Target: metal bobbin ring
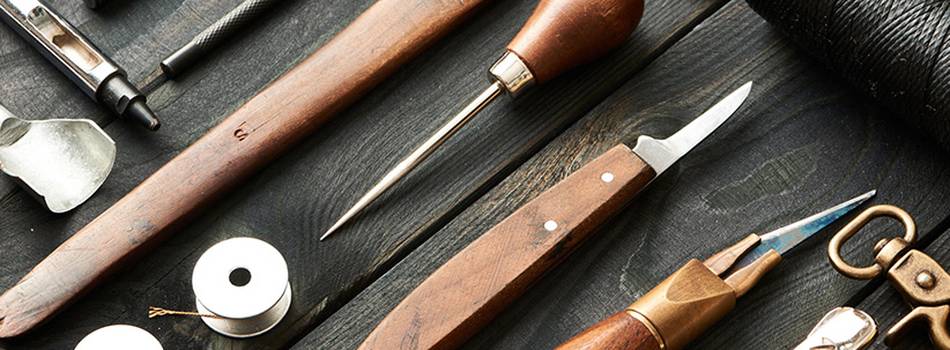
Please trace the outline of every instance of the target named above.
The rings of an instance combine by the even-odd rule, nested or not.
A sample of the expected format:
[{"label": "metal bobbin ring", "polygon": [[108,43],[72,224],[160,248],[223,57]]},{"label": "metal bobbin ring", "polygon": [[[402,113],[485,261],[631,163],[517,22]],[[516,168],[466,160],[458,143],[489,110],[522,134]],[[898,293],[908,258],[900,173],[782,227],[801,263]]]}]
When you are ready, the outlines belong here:
[{"label": "metal bobbin ring", "polygon": [[[897,254],[895,247],[904,247],[916,241],[917,234],[915,221],[905,210],[892,205],[877,205],[867,209],[856,217],[831,238],[828,248],[828,255],[835,269],[847,277],[858,279],[872,279],[879,275],[885,267],[881,263],[889,263]],[[863,267],[856,267],[844,261],[840,254],[842,246],[872,219],[883,216],[891,217],[902,222],[905,231],[903,237],[897,237],[883,241],[875,249],[878,256],[875,264]],[[886,259],[881,255],[887,255]]]},{"label": "metal bobbin ring", "polygon": [[222,241],[209,249],[198,259],[192,278],[198,313],[213,315],[217,317],[202,317],[203,321],[216,332],[230,337],[241,338],[252,337],[263,333],[275,327],[289,311],[292,298],[287,265],[282,255],[271,245],[258,239],[243,237]]}]

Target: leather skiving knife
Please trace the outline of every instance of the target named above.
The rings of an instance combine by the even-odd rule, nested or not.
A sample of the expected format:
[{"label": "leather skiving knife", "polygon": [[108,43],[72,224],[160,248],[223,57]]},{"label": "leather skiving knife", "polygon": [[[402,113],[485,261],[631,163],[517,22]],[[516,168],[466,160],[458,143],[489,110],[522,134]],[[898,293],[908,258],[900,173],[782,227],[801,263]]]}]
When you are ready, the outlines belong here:
[{"label": "leather skiving knife", "polygon": [[361,345],[358,349],[441,349],[457,347],[479,330],[522,293],[545,272],[562,260],[601,224],[618,211],[641,190],[715,130],[735,112],[747,97],[753,85],[749,81],[669,138],[658,140],[649,136],[640,136],[633,150],[623,144],[617,145],[517,210],[468,246],[439,268],[392,310]]}]

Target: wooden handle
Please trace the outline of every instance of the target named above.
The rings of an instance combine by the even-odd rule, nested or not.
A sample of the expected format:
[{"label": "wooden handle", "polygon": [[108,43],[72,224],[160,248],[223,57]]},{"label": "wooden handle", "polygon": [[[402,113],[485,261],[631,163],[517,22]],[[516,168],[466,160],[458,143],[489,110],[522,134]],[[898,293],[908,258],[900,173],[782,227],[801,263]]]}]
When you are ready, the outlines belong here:
[{"label": "wooden handle", "polygon": [[574,173],[510,215],[439,268],[389,313],[362,344],[359,349],[443,349],[456,347],[469,338],[522,293],[544,273],[563,259],[598,226],[618,211],[655,177],[655,172],[625,145],[618,145]]},{"label": "wooden handle", "polygon": [[348,106],[458,24],[488,0],[458,1],[418,1],[407,7],[405,0],[380,0],[321,48],[266,88],[97,218],[61,245],[14,286],[0,296],[0,337],[16,336],[36,326],[91,289],[107,275],[127,264],[133,256],[145,251],[201,209],[240,183],[314,131],[334,115]]},{"label": "wooden handle", "polygon": [[660,345],[648,326],[627,312],[623,311],[599,322],[556,348],[558,350],[660,350]]},{"label": "wooden handle", "polygon": [[637,26],[642,16],[644,7],[643,0],[542,0],[523,28],[508,46],[508,50],[513,52],[525,62],[538,83],[543,83],[574,67],[591,61],[623,43]]}]

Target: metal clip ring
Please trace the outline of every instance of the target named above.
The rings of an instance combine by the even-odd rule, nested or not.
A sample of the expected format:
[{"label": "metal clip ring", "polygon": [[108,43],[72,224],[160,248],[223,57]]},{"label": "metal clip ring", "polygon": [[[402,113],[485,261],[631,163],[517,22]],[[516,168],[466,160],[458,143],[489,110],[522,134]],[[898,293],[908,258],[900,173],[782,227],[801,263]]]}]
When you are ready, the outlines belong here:
[{"label": "metal clip ring", "polygon": [[841,249],[844,244],[848,240],[869,222],[873,219],[878,217],[885,216],[900,220],[904,226],[905,232],[903,236],[903,240],[909,243],[914,243],[917,237],[916,225],[912,217],[907,212],[902,209],[892,205],[878,205],[869,208],[862,212],[832,237],[828,249],[828,255],[832,263],[836,270],[848,277],[858,279],[872,279],[879,275],[883,268],[877,263],[864,267],[856,267],[845,262],[840,254]]}]

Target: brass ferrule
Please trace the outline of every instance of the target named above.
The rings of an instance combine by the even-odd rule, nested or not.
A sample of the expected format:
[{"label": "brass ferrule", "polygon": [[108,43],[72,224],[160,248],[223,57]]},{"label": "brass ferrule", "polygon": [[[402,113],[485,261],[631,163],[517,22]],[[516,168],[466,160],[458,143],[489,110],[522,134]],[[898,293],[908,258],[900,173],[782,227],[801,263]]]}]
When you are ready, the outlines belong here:
[{"label": "brass ferrule", "polygon": [[492,79],[500,83],[510,95],[515,96],[519,95],[525,89],[533,85],[535,81],[534,76],[523,60],[511,51],[507,51],[489,70],[489,74]]},{"label": "brass ferrule", "polygon": [[659,334],[666,349],[676,350],[681,349],[726,315],[735,306],[737,297],[734,290],[724,281],[699,260],[693,259],[633,304],[628,309],[644,316]]}]

